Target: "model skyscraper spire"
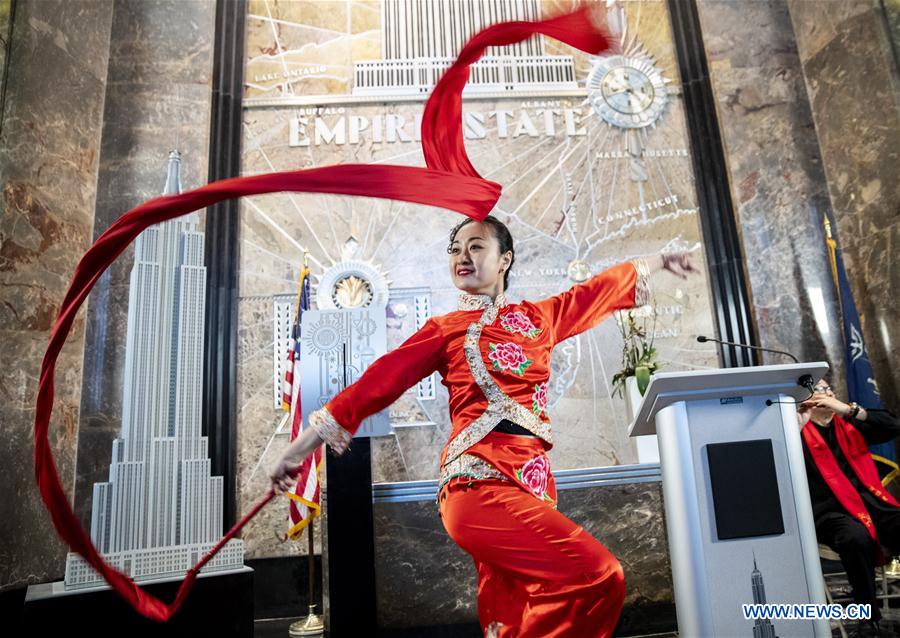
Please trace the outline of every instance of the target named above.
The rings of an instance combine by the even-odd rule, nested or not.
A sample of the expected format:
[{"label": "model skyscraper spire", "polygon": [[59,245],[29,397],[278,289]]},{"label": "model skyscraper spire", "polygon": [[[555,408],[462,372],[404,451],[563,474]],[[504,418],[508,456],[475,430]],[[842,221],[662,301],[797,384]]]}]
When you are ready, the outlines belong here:
[{"label": "model skyscraper spire", "polygon": [[[753,569],[751,573],[751,583],[753,599],[753,603],[759,605],[766,604],[765,588],[762,574],[758,568],[754,550],[753,555]],[[753,638],[777,638],[774,627],[768,618],[761,619],[757,618],[754,622],[753,633]]]}]

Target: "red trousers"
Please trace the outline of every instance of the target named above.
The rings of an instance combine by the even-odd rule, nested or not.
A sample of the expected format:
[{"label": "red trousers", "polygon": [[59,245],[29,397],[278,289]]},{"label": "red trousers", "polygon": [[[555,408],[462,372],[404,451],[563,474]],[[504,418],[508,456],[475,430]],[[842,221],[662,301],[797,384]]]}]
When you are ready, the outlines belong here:
[{"label": "red trousers", "polygon": [[[611,636],[619,618],[625,594],[624,576],[619,562],[605,547],[581,527],[554,509],[556,491],[540,439],[493,433],[469,451],[489,461],[511,479],[507,481],[492,479],[470,481],[466,478],[454,479],[444,487],[439,498],[440,511],[445,528],[453,540],[473,557],[478,574],[478,620],[488,636],[507,638],[590,638]],[[527,471],[535,466],[535,459],[548,470],[545,484]]]}]

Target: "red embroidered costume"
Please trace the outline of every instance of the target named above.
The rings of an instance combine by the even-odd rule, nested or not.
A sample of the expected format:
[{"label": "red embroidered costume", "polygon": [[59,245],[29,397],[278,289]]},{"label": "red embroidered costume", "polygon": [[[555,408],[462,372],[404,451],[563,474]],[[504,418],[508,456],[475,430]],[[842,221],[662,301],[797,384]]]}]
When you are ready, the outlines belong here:
[{"label": "red embroidered costume", "polygon": [[[625,590],[622,569],[613,555],[590,534],[555,510],[556,490],[545,452],[552,447],[551,427],[546,411],[551,349],[558,343],[597,325],[615,311],[649,303],[648,268],[642,260],[615,266],[560,294],[537,302],[508,303],[504,296],[460,294],[460,310],[430,320],[399,347],[376,360],[358,380],[309,417],[311,426],[338,454],[344,450],[363,419],[389,406],[408,388],[433,371],[439,372],[448,391],[453,430],[442,452],[439,502],[443,524],[454,541],[473,556],[479,575],[478,608],[481,625],[489,635],[527,637],[570,636],[580,638],[611,635],[621,610]],[[535,436],[525,436],[492,431],[503,421],[515,423]]]}]

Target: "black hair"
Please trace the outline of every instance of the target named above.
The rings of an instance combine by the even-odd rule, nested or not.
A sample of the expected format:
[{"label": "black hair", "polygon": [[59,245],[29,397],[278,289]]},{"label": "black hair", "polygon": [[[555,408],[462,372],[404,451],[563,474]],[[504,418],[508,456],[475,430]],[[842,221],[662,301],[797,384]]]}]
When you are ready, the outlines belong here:
[{"label": "black hair", "polygon": [[[507,252],[512,252],[512,257],[509,266],[504,273],[504,291],[509,290],[509,282],[510,272],[515,259],[515,251],[513,245],[513,238],[508,228],[505,224],[495,217],[489,215],[481,222],[491,227],[498,242],[501,255]],[[457,234],[462,227],[477,220],[471,218],[467,218],[455,226],[451,231],[447,251],[450,252],[454,240]]]}]

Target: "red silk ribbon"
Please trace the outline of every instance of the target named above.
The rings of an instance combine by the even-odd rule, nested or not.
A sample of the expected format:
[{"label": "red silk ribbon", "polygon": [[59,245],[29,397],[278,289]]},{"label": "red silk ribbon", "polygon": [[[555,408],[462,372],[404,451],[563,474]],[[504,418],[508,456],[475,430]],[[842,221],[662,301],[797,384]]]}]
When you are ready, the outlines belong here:
[{"label": "red silk ribbon", "polygon": [[586,7],[572,13],[536,23],[517,22],[497,24],[477,34],[464,48],[455,64],[444,74],[427,103],[423,123],[423,148],[428,168],[386,165],[340,165],[227,179],[176,195],[157,197],[125,213],[104,232],[80,260],[57,317],[42,364],[36,402],[34,463],[37,485],[57,532],[73,551],[79,553],[140,615],[163,623],[176,613],[189,593],[201,568],[275,496],[271,490],[187,573],[172,604],[165,603],[139,587],[132,578],[112,567],[103,559],[75,515],[60,482],[47,435],[53,406],[55,365],[78,311],[98,278],[145,228],[226,200],[249,195],[287,191],[338,194],[392,199],[446,208],[482,220],[496,204],[501,191],[501,185],[481,178],[469,162],[463,143],[460,96],[468,78],[468,68],[490,46],[508,45],[541,33],[593,54],[606,49],[607,37],[590,21]]},{"label": "red silk ribbon", "polygon": [[434,89],[425,107],[422,122],[422,144],[427,166],[463,175],[480,176],[469,160],[465,149],[462,125],[462,92],[469,78],[470,66],[480,59],[488,47],[514,44],[541,33],[585,52],[597,55],[610,47],[610,38],[592,21],[590,8],[585,4],[575,11],[539,22],[509,22],[493,25],[476,34],[463,48],[454,64],[447,69]]}]

